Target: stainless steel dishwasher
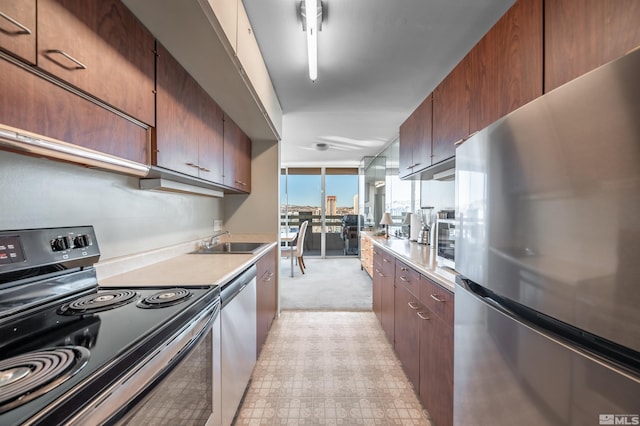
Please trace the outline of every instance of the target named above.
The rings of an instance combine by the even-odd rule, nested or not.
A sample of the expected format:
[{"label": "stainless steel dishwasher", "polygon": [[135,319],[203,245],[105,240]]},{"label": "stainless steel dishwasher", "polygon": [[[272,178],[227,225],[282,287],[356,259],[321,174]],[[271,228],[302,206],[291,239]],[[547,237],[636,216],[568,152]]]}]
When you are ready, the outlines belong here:
[{"label": "stainless steel dishwasher", "polygon": [[246,388],[250,380],[253,369],[256,363],[257,320],[256,291],[256,267],[252,266],[222,288],[221,295],[221,371],[222,422],[224,426],[231,425]]}]

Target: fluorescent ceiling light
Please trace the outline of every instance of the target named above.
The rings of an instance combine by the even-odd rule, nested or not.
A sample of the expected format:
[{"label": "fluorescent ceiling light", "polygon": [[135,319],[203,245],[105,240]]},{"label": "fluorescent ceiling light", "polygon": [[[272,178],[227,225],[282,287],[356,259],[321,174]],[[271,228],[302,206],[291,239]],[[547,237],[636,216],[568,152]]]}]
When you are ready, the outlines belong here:
[{"label": "fluorescent ceiling light", "polygon": [[308,51],[309,77],[313,82],[317,79],[317,49],[318,15],[322,16],[318,12],[318,0],[304,0],[304,12],[306,24],[307,49]]}]

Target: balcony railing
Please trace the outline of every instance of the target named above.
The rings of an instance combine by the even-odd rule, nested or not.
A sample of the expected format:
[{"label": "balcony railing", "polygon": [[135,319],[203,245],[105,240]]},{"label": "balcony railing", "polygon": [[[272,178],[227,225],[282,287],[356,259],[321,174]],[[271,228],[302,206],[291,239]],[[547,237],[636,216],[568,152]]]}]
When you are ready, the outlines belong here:
[{"label": "balcony railing", "polygon": [[[359,255],[359,233],[356,227],[343,232],[342,219],[343,215],[326,215],[326,242],[325,253],[327,256],[342,255]],[[304,253],[307,255],[320,255],[321,247],[321,236],[322,224],[320,215],[293,215],[288,217],[281,215],[280,219],[281,231],[284,233],[287,229],[291,232],[298,232],[302,222],[306,221],[310,221],[307,228],[304,245]]]}]

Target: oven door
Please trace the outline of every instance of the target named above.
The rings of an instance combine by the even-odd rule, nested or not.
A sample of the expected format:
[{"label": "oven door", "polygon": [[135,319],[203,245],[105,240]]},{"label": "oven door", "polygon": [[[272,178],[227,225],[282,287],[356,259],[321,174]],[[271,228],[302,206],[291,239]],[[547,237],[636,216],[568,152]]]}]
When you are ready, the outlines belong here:
[{"label": "oven door", "polygon": [[217,425],[221,423],[220,380],[220,333],[219,304],[202,313],[189,325],[172,337],[144,361],[131,369],[130,373],[108,389],[92,402],[69,423],[72,425],[100,424],[123,425],[172,424],[205,425]]}]

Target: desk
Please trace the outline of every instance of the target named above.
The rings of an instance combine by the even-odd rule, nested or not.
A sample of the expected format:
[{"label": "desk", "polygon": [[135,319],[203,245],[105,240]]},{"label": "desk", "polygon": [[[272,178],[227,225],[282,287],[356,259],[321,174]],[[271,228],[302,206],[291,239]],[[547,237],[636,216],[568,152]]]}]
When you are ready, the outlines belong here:
[{"label": "desk", "polygon": [[[280,240],[286,243],[288,247],[295,239],[297,237],[297,233],[281,233],[280,236]],[[291,270],[291,277],[295,276],[294,275],[294,259],[293,261],[294,256],[292,251],[290,252]]]}]

